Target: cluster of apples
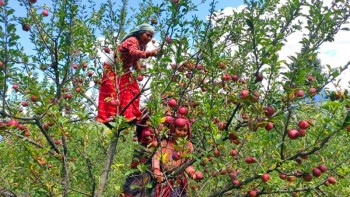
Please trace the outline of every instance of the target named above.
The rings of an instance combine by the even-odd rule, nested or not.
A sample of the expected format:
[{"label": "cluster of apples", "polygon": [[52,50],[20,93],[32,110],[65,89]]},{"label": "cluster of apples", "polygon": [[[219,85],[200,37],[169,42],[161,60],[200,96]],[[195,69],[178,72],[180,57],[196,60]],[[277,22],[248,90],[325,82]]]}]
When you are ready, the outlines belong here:
[{"label": "cluster of apples", "polygon": [[299,137],[304,137],[306,134],[306,128],[307,130],[309,126],[309,122],[305,120],[300,120],[298,124],[299,128],[298,130],[296,129],[290,129],[288,132],[288,137],[293,140],[298,138]]}]

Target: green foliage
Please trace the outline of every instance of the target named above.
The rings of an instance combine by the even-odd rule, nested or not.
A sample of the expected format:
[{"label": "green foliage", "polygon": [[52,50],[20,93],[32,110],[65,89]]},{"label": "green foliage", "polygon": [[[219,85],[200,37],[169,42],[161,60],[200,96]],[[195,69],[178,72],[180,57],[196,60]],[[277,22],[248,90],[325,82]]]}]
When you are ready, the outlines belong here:
[{"label": "green foliage", "polygon": [[[249,190],[256,189],[262,194],[273,196],[288,196],[295,192],[305,195],[344,196],[350,192],[348,184],[349,174],[349,109],[350,99],[346,90],[329,91],[329,100],[316,101],[314,95],[322,95],[322,90],[348,68],[349,63],[340,68],[334,68],[321,62],[318,50],[325,42],[332,42],[339,31],[348,30],[342,26],[349,20],[349,2],[339,1],[328,7],[320,0],[313,1],[291,0],[282,5],[276,0],[245,1],[246,7],[241,11],[234,10],[232,15],[223,17],[215,9],[215,2],[210,3],[209,20],[201,20],[192,13],[199,9],[194,1],[187,0],[154,2],[144,1],[136,8],[130,8],[128,1],[114,2],[109,0],[99,3],[92,1],[61,1],[49,2],[45,5],[21,0],[21,5],[27,11],[25,17],[18,17],[6,1],[0,8],[0,75],[0,134],[3,138],[0,142],[0,193],[3,188],[22,196],[114,196],[121,193],[125,178],[132,173],[150,170],[149,162],[130,169],[140,145],[132,140],[135,128],[126,123],[124,117],[118,117],[110,124],[118,129],[109,129],[104,125],[95,121],[99,86],[102,73],[100,53],[105,46],[116,48],[118,40],[135,25],[156,20],[153,25],[157,32],[161,54],[152,60],[142,61],[148,68],[138,73],[145,77],[151,91],[144,105],[151,111],[150,120],[151,128],[158,131],[164,137],[168,137],[168,129],[164,122],[165,111],[175,116],[177,109],[166,106],[167,98],[175,98],[180,106],[186,106],[190,112],[185,116],[192,121],[194,153],[183,156],[191,158],[196,171],[203,171],[205,179],[200,182],[191,179],[188,185],[197,187],[188,191],[189,196],[246,195]],[[286,59],[280,57],[289,36],[303,31],[300,50]],[[293,140],[288,137],[289,130],[297,129],[301,132],[298,124],[303,119],[311,125],[306,129],[306,135]],[[302,178],[322,163],[329,169],[309,182]],[[27,34],[34,50],[25,50],[20,38],[23,33]],[[260,176],[268,172],[272,178],[266,183],[261,181]],[[336,177],[337,183],[325,186],[328,176]],[[18,24],[31,24],[28,32],[18,28]],[[153,153],[158,147],[147,146],[145,153]],[[18,120],[19,126],[8,126],[9,120]],[[42,8],[47,8],[51,13],[46,17],[41,14]],[[275,112],[271,114],[266,113],[266,106],[272,106]],[[264,127],[273,122],[273,129],[269,131]],[[243,98],[241,90],[248,90],[249,94]],[[280,180],[280,174],[285,174],[288,180]],[[315,93],[308,93],[310,88],[317,88]],[[240,185],[233,185],[232,180],[239,180]],[[97,38],[102,36],[106,39],[101,43]],[[262,82],[257,79],[260,74],[264,77]],[[251,157],[255,162],[246,162]],[[220,156],[214,154],[219,149]],[[167,35],[172,41],[166,41]],[[101,194],[101,185],[105,186]]]}]

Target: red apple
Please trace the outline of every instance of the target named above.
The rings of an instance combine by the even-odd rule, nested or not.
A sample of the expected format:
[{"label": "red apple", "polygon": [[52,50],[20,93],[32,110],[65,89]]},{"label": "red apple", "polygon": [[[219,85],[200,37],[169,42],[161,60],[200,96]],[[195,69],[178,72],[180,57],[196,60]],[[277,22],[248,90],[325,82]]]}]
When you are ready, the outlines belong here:
[{"label": "red apple", "polygon": [[90,70],[87,75],[89,76],[87,77],[91,77],[94,73],[94,72]]},{"label": "red apple", "polygon": [[298,138],[299,132],[297,130],[293,129],[292,129],[288,131],[288,136],[290,139],[294,139]]},{"label": "red apple", "polygon": [[22,24],[22,30],[27,31],[29,31],[31,26],[29,25],[31,24]]},{"label": "red apple", "polygon": [[267,174],[263,174],[261,177],[261,180],[264,182],[268,182],[270,179],[270,175],[266,173]]},{"label": "red apple", "polygon": [[259,101],[260,95],[261,94],[257,91],[253,91],[253,95],[251,95],[251,98],[250,98],[252,102],[256,102]]},{"label": "red apple", "polygon": [[26,101],[22,101],[21,104],[24,108],[25,107],[29,105],[30,104]]},{"label": "red apple", "polygon": [[336,179],[334,177],[330,176],[331,177],[328,177],[327,181],[331,184],[335,184],[336,183]]},{"label": "red apple", "polygon": [[239,95],[240,98],[243,99],[247,98],[249,94],[249,90],[242,90]]},{"label": "red apple", "polygon": [[298,157],[299,158],[294,159],[295,162],[300,165],[301,163],[302,165],[302,159]]},{"label": "red apple", "polygon": [[255,157],[251,157],[251,159],[252,163],[256,163],[257,162],[257,158]]},{"label": "red apple", "polygon": [[49,13],[47,9],[45,9],[42,11],[42,15],[46,17],[47,15],[48,17]]},{"label": "red apple", "polygon": [[321,176],[321,172],[322,173],[320,169],[318,168],[313,168],[312,171],[313,176],[317,177]]},{"label": "red apple", "polygon": [[221,79],[223,80],[221,81],[227,81],[231,79],[231,76],[228,74],[223,74]]},{"label": "red apple", "polygon": [[290,183],[291,182],[295,181],[296,177],[294,176],[288,176],[287,179]]},{"label": "red apple", "polygon": [[304,129],[298,129],[298,137],[302,137],[306,136],[306,130]]},{"label": "red apple", "polygon": [[165,39],[168,44],[172,43],[171,42],[171,37],[170,36],[166,36],[166,38]]},{"label": "red apple", "polygon": [[275,112],[274,108],[271,106],[266,106],[264,109],[264,113],[267,117],[271,117]]},{"label": "red apple", "polygon": [[54,140],[54,144],[58,145],[62,145],[62,143],[63,145],[62,140]]},{"label": "red apple", "polygon": [[235,179],[237,175],[237,173],[235,172],[231,172],[230,174],[230,178]]},{"label": "red apple", "polygon": [[0,0],[0,6],[3,6],[4,5],[4,1],[2,0]]},{"label": "red apple", "polygon": [[232,156],[236,156],[238,154],[237,150],[233,149],[230,150],[230,155]]},{"label": "red apple", "polygon": [[13,119],[12,119],[7,122],[7,126],[12,127],[18,127],[19,124],[17,120]]},{"label": "red apple", "polygon": [[36,0],[30,0],[31,3],[36,3],[38,1]]},{"label": "red apple", "polygon": [[304,175],[303,176],[303,180],[308,182],[312,181],[313,177],[311,174],[306,174]]},{"label": "red apple", "polygon": [[171,124],[173,121],[173,117],[171,116],[167,116],[165,117],[165,121],[167,124]]},{"label": "red apple", "polygon": [[221,169],[220,172],[221,175],[226,175],[227,174],[227,170],[225,169]]},{"label": "red apple", "polygon": [[177,118],[175,121],[175,125],[179,127],[184,127],[186,124],[186,120],[183,118]]},{"label": "red apple", "polygon": [[240,78],[236,75],[232,75],[231,77],[231,81],[232,80],[237,82],[239,79]]},{"label": "red apple", "polygon": [[311,87],[308,92],[310,96],[313,96],[317,91],[317,89],[313,87]]},{"label": "red apple", "polygon": [[185,115],[189,112],[188,111],[187,107],[184,107],[182,106],[178,108],[178,113],[181,115]]},{"label": "red apple", "polygon": [[18,90],[19,86],[18,84],[13,84],[12,87],[13,89]]},{"label": "red apple", "polygon": [[31,94],[30,99],[31,101],[36,102],[38,98],[36,97],[38,96],[32,95]]},{"label": "red apple", "polygon": [[79,87],[78,87],[74,90],[78,93],[82,92],[81,91],[81,88]]},{"label": "red apple", "polygon": [[176,99],[170,98],[168,101],[168,106],[171,107],[172,107],[172,108],[177,106],[177,102]]},{"label": "red apple", "polygon": [[143,79],[143,76],[141,74],[137,76],[137,80],[140,81],[144,80]]},{"label": "red apple", "polygon": [[294,94],[298,97],[303,97],[304,95],[304,91],[302,90],[296,90],[298,91]]},{"label": "red apple", "polygon": [[[223,122],[219,122],[218,125],[218,129],[221,131],[225,130],[226,126],[226,123]],[[234,140],[233,138],[232,140]]]},{"label": "red apple", "polygon": [[252,164],[253,162],[252,158],[248,156],[249,157],[245,157],[245,162],[248,164]]},{"label": "red apple", "polygon": [[314,81],[315,79],[315,77],[311,75],[308,75],[307,79],[309,80],[307,81]]},{"label": "red apple", "polygon": [[307,129],[309,127],[309,123],[307,121],[303,120],[302,120],[300,121],[299,121],[298,125],[300,129]]},{"label": "red apple", "polygon": [[204,67],[200,64],[197,64],[196,67],[199,71],[200,70]]},{"label": "red apple", "polygon": [[256,197],[257,195],[257,191],[255,190],[251,190],[248,192],[248,196],[251,197]]},{"label": "red apple", "polygon": [[221,69],[224,69],[225,67],[225,63],[223,62],[219,62],[218,65]]},{"label": "red apple", "polygon": [[265,127],[266,130],[268,131],[272,130],[274,126],[273,123],[269,122],[268,122]]},{"label": "red apple", "polygon": [[280,175],[279,173],[279,178],[283,180],[287,179],[287,175],[282,173]]},{"label": "red apple", "polygon": [[181,153],[175,151],[174,153],[173,151],[172,158],[172,159],[176,161],[181,159]]},{"label": "red apple", "polygon": [[202,172],[198,171],[194,173],[196,174],[196,180],[202,180],[204,177]]},{"label": "red apple", "polygon": [[110,52],[110,48],[109,47],[105,47],[104,50],[105,53],[109,54]]},{"label": "red apple", "polygon": [[130,168],[133,169],[137,168],[137,167],[139,164],[139,162],[135,160],[133,160],[130,165]]},{"label": "red apple", "polygon": [[322,164],[318,166],[318,167],[322,173],[327,171],[327,167],[324,165]]},{"label": "red apple", "polygon": [[72,66],[74,69],[78,69],[78,65],[77,64],[73,64]]},{"label": "red apple", "polygon": [[[1,60],[0,63],[0,69],[4,68],[4,64]],[[0,0],[0,1],[1,1],[2,0]]]},{"label": "red apple", "polygon": [[72,94],[68,93],[67,92],[64,96],[65,99],[69,99],[72,98]]},{"label": "red apple", "polygon": [[350,132],[350,126],[349,124],[346,128],[346,130]]},{"label": "red apple", "polygon": [[264,79],[262,78],[264,78],[262,73],[258,73],[254,76],[257,77],[255,79],[255,83],[260,82]]},{"label": "red apple", "polygon": [[154,18],[151,18],[151,24],[155,25],[156,24],[159,22]]},{"label": "red apple", "polygon": [[234,186],[238,186],[240,184],[239,180],[235,179],[237,180],[233,180],[232,182]]},{"label": "red apple", "polygon": [[[234,140],[238,139],[238,135],[235,133],[229,133],[229,136],[228,136],[230,140]],[[225,126],[226,128],[226,125]]]},{"label": "red apple", "polygon": [[215,148],[214,151],[214,156],[216,157],[220,157],[220,153],[219,149]]}]

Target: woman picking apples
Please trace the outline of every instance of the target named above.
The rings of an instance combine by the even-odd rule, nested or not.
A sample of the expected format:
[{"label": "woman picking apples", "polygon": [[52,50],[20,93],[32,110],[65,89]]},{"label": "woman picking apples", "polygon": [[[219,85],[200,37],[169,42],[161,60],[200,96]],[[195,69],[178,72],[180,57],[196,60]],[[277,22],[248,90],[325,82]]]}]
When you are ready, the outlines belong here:
[{"label": "woman picking apples", "polygon": [[[138,70],[140,69],[139,59],[146,58],[158,55],[159,49],[157,49],[150,51],[145,51],[147,43],[153,38],[154,30],[152,26],[148,24],[142,24],[126,35],[121,41],[114,54],[115,60],[113,64],[105,62],[103,66],[104,70],[100,89],[99,93],[97,121],[104,123],[112,121],[114,116],[119,115],[123,115],[128,122],[134,122],[141,117],[142,113],[139,108],[140,102],[140,88],[131,70],[133,69]],[[117,74],[117,66],[122,65],[122,74]]]},{"label": "woman picking apples", "polygon": [[[190,158],[186,158],[185,155],[193,152],[193,146],[191,142],[190,142],[192,134],[191,135],[190,125],[189,121],[183,117],[178,117],[170,127],[169,138],[162,140],[160,147],[153,157],[152,161],[152,165],[154,176],[158,182],[154,192],[154,196],[159,197],[172,197],[178,196],[185,197],[188,189],[187,179],[183,171],[175,177],[167,176],[165,175],[172,172],[182,165],[183,165],[190,161]],[[195,172],[193,165],[186,167],[185,172],[193,179],[200,180],[204,177],[201,172]]]}]

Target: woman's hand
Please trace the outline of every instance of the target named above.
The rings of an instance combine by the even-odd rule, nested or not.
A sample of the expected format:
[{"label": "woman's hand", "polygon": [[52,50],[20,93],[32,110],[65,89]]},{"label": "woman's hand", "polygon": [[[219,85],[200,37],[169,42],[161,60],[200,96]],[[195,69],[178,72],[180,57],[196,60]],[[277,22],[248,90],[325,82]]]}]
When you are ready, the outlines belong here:
[{"label": "woman's hand", "polygon": [[157,56],[160,51],[160,49],[158,48],[156,49],[155,49],[151,51],[147,51],[146,54],[147,57],[156,56]]},{"label": "woman's hand", "polygon": [[154,171],[154,176],[158,183],[159,183],[163,182],[164,178],[163,173],[160,171],[161,170],[156,168],[152,171]]}]

